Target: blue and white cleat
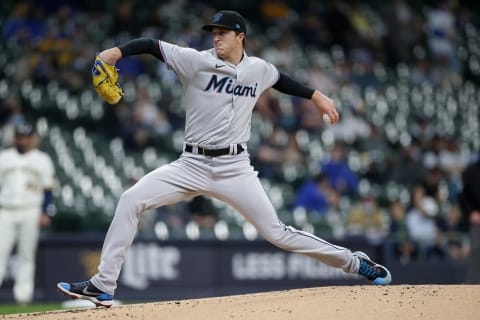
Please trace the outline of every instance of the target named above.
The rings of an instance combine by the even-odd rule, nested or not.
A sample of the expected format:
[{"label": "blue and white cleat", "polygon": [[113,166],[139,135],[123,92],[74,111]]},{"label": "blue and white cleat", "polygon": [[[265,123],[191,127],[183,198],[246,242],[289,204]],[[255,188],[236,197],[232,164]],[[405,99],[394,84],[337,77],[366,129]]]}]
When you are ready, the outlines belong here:
[{"label": "blue and white cleat", "polygon": [[374,283],[376,285],[387,285],[391,283],[392,279],[390,271],[385,267],[372,261],[365,253],[360,251],[355,251],[357,252],[353,252],[353,255],[359,258],[360,264],[358,274],[363,276]]},{"label": "blue and white cleat", "polygon": [[102,291],[98,289],[89,281],[82,281],[84,282],[71,283],[61,282],[57,283],[57,289],[61,292],[73,299],[80,299],[87,300],[92,302],[98,307],[100,306],[108,308],[112,306],[113,299],[113,295],[107,294]]}]

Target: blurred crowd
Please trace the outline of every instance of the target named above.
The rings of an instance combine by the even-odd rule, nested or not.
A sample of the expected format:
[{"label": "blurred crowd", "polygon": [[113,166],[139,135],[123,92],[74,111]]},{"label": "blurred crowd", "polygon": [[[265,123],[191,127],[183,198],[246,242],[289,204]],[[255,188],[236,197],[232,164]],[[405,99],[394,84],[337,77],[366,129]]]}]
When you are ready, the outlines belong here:
[{"label": "blurred crowd", "polygon": [[[478,154],[480,147],[477,97],[480,69],[480,61],[474,59],[480,51],[468,41],[478,30],[478,17],[469,9],[454,1],[439,1],[435,3],[401,0],[383,2],[262,0],[254,2],[231,1],[229,8],[222,7],[221,1],[178,0],[162,1],[112,1],[101,4],[91,1],[31,1],[3,2],[5,15],[1,16],[3,50],[10,52],[15,59],[0,71],[1,77],[10,81],[8,93],[1,86],[0,123],[1,147],[11,144],[13,127],[29,118],[28,111],[16,93],[25,81],[46,86],[53,83],[73,94],[80,94],[90,87],[90,68],[96,51],[138,37],[150,37],[200,49],[210,48],[212,39],[199,27],[219,9],[236,9],[248,19],[247,53],[263,57],[287,73],[334,98],[342,117],[339,124],[331,127],[325,124],[309,101],[285,96],[271,89],[264,93],[258,101],[252,122],[253,131],[249,151],[262,179],[293,185],[294,195],[286,205],[292,216],[308,215],[310,219],[324,223],[335,238],[362,236],[375,243],[389,242],[392,254],[405,263],[419,259],[462,259],[468,255],[470,245],[467,235],[469,223],[457,200],[462,190],[462,173]],[[148,56],[123,58],[117,65],[126,94],[118,106],[107,108],[98,130],[105,130],[106,135],[122,138],[126,150],[133,153],[171,138],[172,134],[183,128],[184,119],[177,79],[160,61]],[[193,221],[205,229],[212,229],[219,218],[212,205],[202,202],[200,211],[195,204],[185,208],[186,212],[203,211],[196,219],[189,215],[165,219],[171,226],[183,226]]]}]

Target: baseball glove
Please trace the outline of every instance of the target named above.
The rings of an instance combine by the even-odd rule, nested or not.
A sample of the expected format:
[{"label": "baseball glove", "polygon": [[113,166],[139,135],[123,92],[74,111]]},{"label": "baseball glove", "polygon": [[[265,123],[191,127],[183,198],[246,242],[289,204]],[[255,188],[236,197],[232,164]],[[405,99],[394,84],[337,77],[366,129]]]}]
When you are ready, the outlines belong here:
[{"label": "baseball glove", "polygon": [[110,65],[101,59],[97,52],[94,64],[92,68],[92,79],[93,85],[96,91],[106,102],[110,104],[114,104],[118,103],[124,94],[122,89],[118,83],[118,72],[114,65]]}]

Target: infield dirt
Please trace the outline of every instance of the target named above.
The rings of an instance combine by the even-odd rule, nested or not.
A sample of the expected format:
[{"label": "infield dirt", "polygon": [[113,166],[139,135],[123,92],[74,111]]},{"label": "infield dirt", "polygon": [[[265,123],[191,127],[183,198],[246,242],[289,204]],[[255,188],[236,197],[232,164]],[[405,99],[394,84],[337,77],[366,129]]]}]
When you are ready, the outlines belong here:
[{"label": "infield dirt", "polygon": [[351,286],[325,287],[280,291],[212,298],[145,303],[116,306],[109,309],[79,309],[3,316],[2,319],[44,320],[100,320],[104,319],[127,320],[137,319],[208,320],[240,319],[244,320],[295,319],[307,320],[312,319],[355,319],[359,320],[374,319],[433,319],[437,320],[480,319],[480,285],[397,285],[386,287],[364,286]]}]

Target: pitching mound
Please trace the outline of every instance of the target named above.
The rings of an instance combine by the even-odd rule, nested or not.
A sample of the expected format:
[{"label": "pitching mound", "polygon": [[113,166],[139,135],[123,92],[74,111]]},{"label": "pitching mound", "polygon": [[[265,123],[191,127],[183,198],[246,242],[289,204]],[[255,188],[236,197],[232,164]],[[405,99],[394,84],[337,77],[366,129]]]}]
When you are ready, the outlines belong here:
[{"label": "pitching mound", "polygon": [[84,309],[3,316],[3,319],[44,320],[87,320],[110,319],[120,320],[141,319],[160,319],[211,320],[240,319],[244,320],[273,319],[277,320],[288,319],[349,319],[449,319],[479,319],[480,301],[480,285],[428,285],[422,286],[400,285],[387,287],[363,286],[324,287],[212,298],[127,305],[119,306],[108,309]]}]

